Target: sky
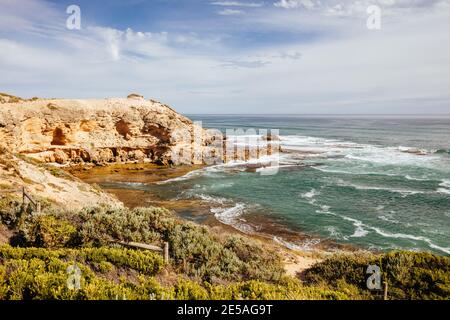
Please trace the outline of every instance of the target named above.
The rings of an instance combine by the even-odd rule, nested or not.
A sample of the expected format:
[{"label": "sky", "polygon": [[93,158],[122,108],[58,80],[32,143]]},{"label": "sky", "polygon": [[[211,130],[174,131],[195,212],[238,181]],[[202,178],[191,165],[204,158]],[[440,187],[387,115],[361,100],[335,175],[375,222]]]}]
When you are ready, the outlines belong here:
[{"label": "sky", "polygon": [[[24,97],[87,98],[125,97],[132,92],[167,103],[181,113],[192,114],[450,114],[450,0],[223,0],[128,0],[72,0],[68,1],[22,0],[0,0],[0,91]],[[68,9],[71,4],[80,7],[80,29],[67,29]],[[380,10],[380,29],[367,28],[367,21],[374,17],[366,11],[375,4]]]}]

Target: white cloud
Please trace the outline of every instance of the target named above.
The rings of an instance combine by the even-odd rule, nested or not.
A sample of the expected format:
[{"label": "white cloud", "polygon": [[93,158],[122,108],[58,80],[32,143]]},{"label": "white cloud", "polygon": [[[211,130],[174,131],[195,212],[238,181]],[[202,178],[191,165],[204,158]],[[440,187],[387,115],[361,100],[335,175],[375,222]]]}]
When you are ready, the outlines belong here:
[{"label": "white cloud", "polygon": [[309,0],[281,0],[279,1],[274,3],[274,6],[286,9],[303,8],[307,9],[311,9],[315,7],[316,5],[313,1]]},{"label": "white cloud", "polygon": [[240,61],[226,61],[220,65],[222,67],[229,68],[261,68],[271,63],[267,61],[258,60],[254,60],[250,61],[246,60],[242,60]]},{"label": "white cloud", "polygon": [[235,15],[239,15],[244,14],[244,11],[240,10],[230,9],[225,9],[217,12],[219,13],[217,14],[227,16]]},{"label": "white cloud", "polygon": [[368,7],[372,5],[378,5],[382,10],[383,15],[393,16],[394,15],[403,15],[409,13],[426,10],[432,8],[445,8],[450,6],[450,0],[330,0],[326,1],[314,0],[280,0],[273,3],[275,7],[286,9],[299,9],[314,10],[321,14],[329,16],[350,17],[359,17],[365,14]]},{"label": "white cloud", "polygon": [[19,1],[7,0],[0,0],[0,26],[1,30],[12,30],[37,34],[49,29],[56,29],[59,24],[63,21],[65,21],[61,15],[56,11],[52,5],[34,0],[23,0]]},{"label": "white cloud", "polygon": [[218,1],[210,3],[213,5],[220,6],[243,7],[245,7],[256,8],[261,7],[265,4],[257,2],[247,2],[229,1]]}]

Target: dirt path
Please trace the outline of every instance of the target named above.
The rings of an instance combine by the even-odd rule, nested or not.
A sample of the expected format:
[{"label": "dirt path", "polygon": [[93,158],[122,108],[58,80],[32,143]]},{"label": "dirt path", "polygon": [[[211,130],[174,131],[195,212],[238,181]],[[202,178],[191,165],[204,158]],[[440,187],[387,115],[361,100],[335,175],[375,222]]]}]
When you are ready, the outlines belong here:
[{"label": "dirt path", "polygon": [[322,258],[312,255],[311,256],[306,253],[305,254],[291,251],[283,253],[283,260],[286,273],[290,276],[296,277],[300,273],[309,268],[315,264],[323,260]]}]

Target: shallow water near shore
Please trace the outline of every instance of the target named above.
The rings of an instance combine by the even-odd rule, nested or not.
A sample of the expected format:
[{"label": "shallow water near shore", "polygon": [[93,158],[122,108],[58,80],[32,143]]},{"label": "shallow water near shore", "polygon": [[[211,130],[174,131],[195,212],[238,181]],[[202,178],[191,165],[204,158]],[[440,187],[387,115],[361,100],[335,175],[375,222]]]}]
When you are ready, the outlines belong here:
[{"label": "shallow water near shore", "polygon": [[133,205],[161,205],[176,210],[180,215],[198,222],[212,224],[220,222],[249,233],[263,233],[288,246],[301,249],[310,249],[334,243],[382,251],[394,249],[425,250],[450,256],[450,119],[416,119],[382,118],[376,119],[295,117],[189,116],[195,120],[202,120],[204,127],[224,129],[230,128],[279,129],[282,151],[278,173],[274,175],[261,175],[260,170],[250,170],[245,163],[193,168],[174,168],[128,171],[115,177],[113,172],[106,175],[91,173],[91,179]]}]

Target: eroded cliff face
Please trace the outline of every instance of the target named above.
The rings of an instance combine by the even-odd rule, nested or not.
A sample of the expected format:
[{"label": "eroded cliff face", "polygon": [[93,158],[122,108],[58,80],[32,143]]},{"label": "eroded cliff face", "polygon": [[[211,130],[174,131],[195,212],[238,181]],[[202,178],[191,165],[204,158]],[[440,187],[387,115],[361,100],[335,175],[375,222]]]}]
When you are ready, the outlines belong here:
[{"label": "eroded cliff face", "polygon": [[[132,95],[128,98],[118,99],[82,100],[50,99],[24,100],[0,103],[0,144],[12,152],[23,154],[45,162],[54,162],[62,164],[75,163],[104,163],[134,161],[144,161],[165,164],[178,163],[195,164],[201,162],[201,157],[196,157],[186,150],[201,150],[210,142],[206,132],[194,125],[192,121],[176,112],[166,105],[152,100],[146,100],[136,95]],[[172,150],[185,150],[174,158]]]},{"label": "eroded cliff face", "polygon": [[74,177],[62,170],[49,165],[35,163],[24,157],[20,158],[12,154],[7,150],[0,148],[0,201],[6,202],[12,199],[22,201],[22,187],[38,201],[47,206],[51,205],[55,205],[69,209],[80,209],[84,207],[104,205],[115,207],[122,207],[123,205],[120,201],[93,185],[88,184]]},{"label": "eroded cliff face", "polygon": [[24,187],[34,196],[62,206],[76,208],[88,205],[110,205],[121,206],[120,201],[66,173],[61,173],[55,165],[120,163],[125,162],[148,162],[160,164],[211,164],[237,160],[247,160],[278,152],[265,139],[255,147],[253,143],[239,147],[243,141],[225,138],[219,130],[205,130],[169,107],[159,102],[145,99],[138,95],[131,95],[127,98],[87,100],[51,99],[25,99],[0,93],[0,192],[0,199],[13,196],[19,198]]}]

